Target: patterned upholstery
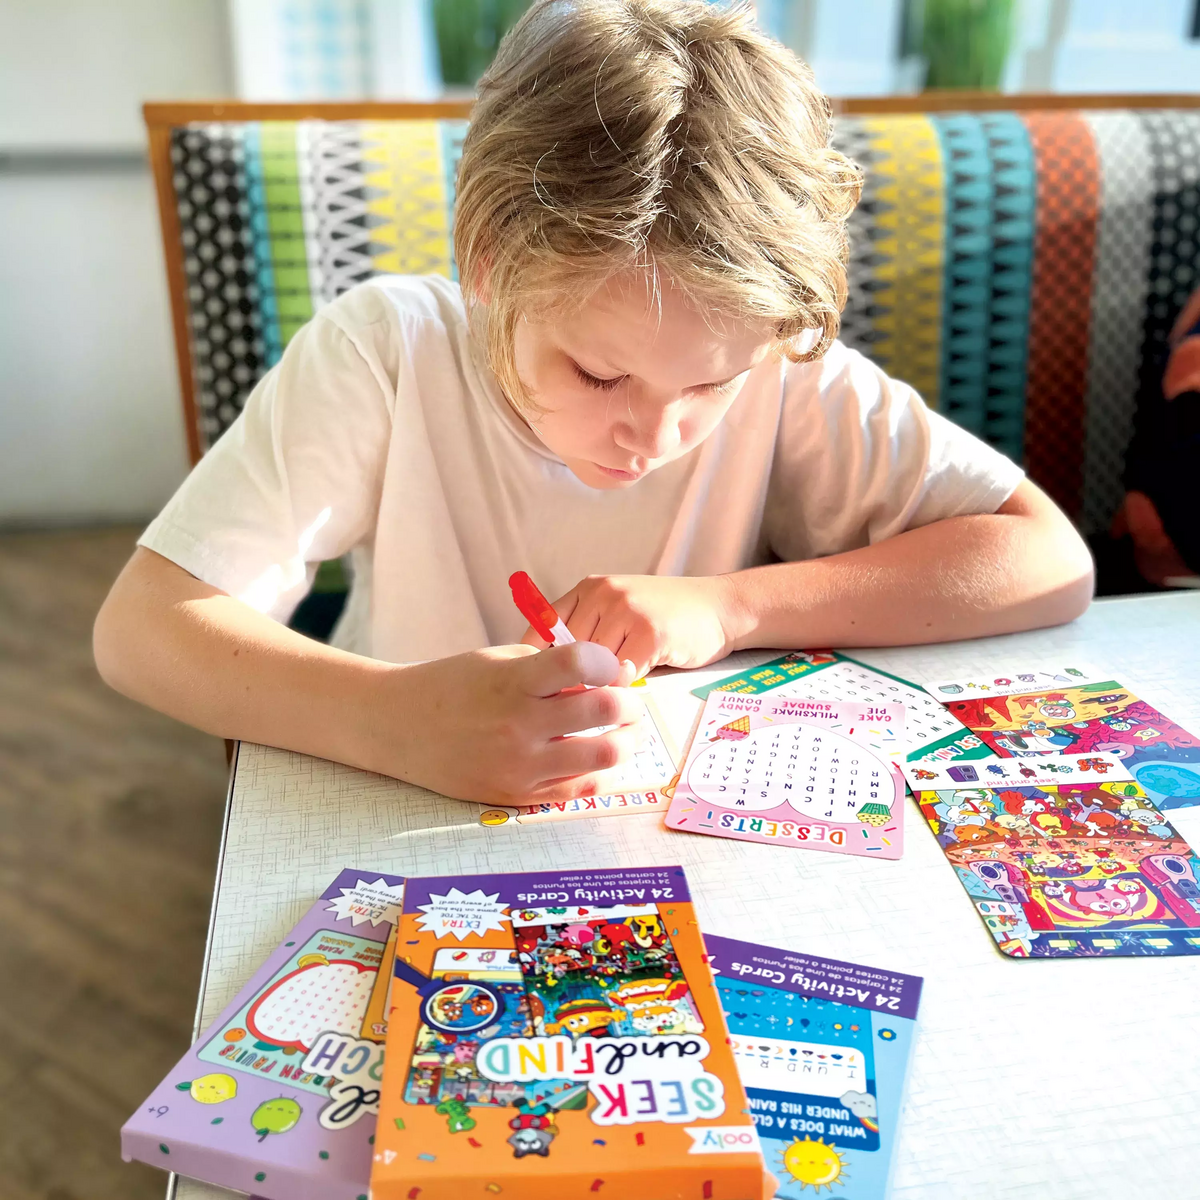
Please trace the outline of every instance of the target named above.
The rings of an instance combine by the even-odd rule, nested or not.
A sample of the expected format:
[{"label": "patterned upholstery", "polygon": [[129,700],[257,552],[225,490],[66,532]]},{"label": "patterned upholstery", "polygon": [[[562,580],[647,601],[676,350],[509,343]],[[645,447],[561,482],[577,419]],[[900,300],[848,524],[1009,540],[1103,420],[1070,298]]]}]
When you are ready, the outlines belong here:
[{"label": "patterned upholstery", "polygon": [[[1170,324],[1200,277],[1200,111],[1110,110],[843,117],[834,141],[868,171],[863,201],[851,220],[851,284],[842,337],[919,390],[930,404],[1020,462],[1088,532],[1105,527],[1121,496],[1120,479],[1139,389],[1158,385]],[[314,310],[373,273],[454,273],[452,254],[454,179],[465,121],[221,122],[172,130],[174,177],[183,234],[200,439],[207,446],[232,422],[252,386]]]}]

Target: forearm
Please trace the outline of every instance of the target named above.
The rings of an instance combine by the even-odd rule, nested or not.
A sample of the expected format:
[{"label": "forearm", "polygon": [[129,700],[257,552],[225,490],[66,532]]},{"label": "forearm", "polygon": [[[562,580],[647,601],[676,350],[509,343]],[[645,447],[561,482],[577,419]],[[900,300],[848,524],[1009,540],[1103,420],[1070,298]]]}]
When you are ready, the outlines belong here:
[{"label": "forearm", "polygon": [[1072,619],[1085,610],[1092,594],[1092,563],[1081,538],[1052,503],[1031,485],[1025,483],[999,513],[956,517],[913,530],[871,546],[818,560],[761,567],[727,576],[735,648],[897,645],[975,638],[1058,624]]},{"label": "forearm", "polygon": [[[492,647],[413,665],[395,665],[346,653],[299,635],[149,551],[139,549],[114,586],[97,619],[93,641],[97,664],[105,681],[127,696],[219,736],[255,741],[337,761],[409,781],[449,795],[491,804],[516,804],[563,800],[598,793],[608,770],[631,758],[639,738],[636,726],[644,712],[640,698],[628,689],[633,670],[598,645],[580,644],[539,653],[527,646]],[[566,735],[606,725],[607,732],[579,738]]]},{"label": "forearm", "polygon": [[151,552],[140,549],[115,585],[97,619],[94,640],[98,668],[108,684],[132,698],[218,736],[260,742],[376,770],[381,768],[370,748],[378,742],[372,724],[382,718],[379,701],[386,689],[390,705],[403,698],[402,668],[341,651],[302,636],[235,599],[194,579],[180,568]]}]

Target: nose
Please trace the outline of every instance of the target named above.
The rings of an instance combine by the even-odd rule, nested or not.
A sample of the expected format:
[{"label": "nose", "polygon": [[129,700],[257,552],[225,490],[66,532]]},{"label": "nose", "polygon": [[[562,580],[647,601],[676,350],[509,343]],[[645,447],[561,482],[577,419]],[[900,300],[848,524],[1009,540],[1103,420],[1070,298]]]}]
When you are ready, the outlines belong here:
[{"label": "nose", "polygon": [[674,404],[649,403],[639,406],[632,406],[622,420],[618,421],[613,433],[614,439],[621,448],[639,457],[654,460],[665,457],[680,444],[680,435],[678,415]]}]

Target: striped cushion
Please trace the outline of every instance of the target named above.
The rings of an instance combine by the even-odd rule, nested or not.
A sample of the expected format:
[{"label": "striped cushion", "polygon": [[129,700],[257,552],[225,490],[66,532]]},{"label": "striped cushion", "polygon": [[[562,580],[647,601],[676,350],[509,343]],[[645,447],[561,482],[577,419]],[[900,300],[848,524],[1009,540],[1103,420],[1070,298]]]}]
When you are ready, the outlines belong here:
[{"label": "striped cushion", "polygon": [[[1158,385],[1171,322],[1200,277],[1200,111],[1128,111],[849,116],[837,121],[835,143],[867,169],[863,201],[851,220],[850,290],[842,337],[919,390],[930,404],[1020,462],[1088,532],[1105,526],[1121,497],[1120,477],[1139,389]],[[208,446],[235,417],[251,387],[314,310],[375,272],[452,274],[454,177],[465,121],[225,122],[183,127],[172,132],[172,154],[184,245],[201,442]]]}]

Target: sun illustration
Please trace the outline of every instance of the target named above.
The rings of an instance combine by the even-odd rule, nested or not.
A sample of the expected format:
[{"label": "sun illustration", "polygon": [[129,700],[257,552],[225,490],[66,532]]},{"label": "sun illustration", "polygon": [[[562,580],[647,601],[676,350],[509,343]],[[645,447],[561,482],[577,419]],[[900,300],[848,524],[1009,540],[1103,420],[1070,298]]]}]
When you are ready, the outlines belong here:
[{"label": "sun illustration", "polygon": [[805,1186],[811,1186],[819,1193],[823,1185],[832,1190],[833,1184],[843,1178],[845,1163],[835,1148],[819,1140],[811,1140],[807,1138],[802,1141],[798,1139],[789,1144],[783,1152],[783,1167],[792,1178]]}]

